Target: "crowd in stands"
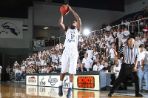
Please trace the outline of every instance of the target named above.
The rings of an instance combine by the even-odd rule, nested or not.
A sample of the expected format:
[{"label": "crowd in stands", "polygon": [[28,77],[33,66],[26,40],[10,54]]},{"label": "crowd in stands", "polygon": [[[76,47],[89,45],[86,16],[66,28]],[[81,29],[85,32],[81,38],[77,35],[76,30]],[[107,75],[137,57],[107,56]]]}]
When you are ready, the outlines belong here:
[{"label": "crowd in stands", "polygon": [[[146,46],[147,40],[147,33],[148,33],[147,29],[143,30],[148,26],[148,22],[145,22],[148,20],[142,20],[141,26],[140,29],[140,34],[139,32],[135,32],[131,27],[130,22],[121,22],[123,23],[119,26],[115,26],[115,27],[108,26],[100,31],[93,32],[90,36],[80,36],[79,41],[78,50],[79,48],[79,57],[77,67],[77,72],[94,71],[115,72],[119,73],[122,62],[123,57],[122,56],[122,50],[126,43],[127,38],[130,36],[135,37],[135,46],[138,47],[142,44]],[[63,44],[60,43],[50,49],[45,50],[34,53],[24,60],[23,60],[21,64],[18,64],[17,61],[14,63],[14,65],[13,69],[18,80],[20,80],[20,77],[24,77],[27,72],[27,74],[36,73],[45,73],[60,72],[61,64],[61,60],[62,52],[64,48]]]}]

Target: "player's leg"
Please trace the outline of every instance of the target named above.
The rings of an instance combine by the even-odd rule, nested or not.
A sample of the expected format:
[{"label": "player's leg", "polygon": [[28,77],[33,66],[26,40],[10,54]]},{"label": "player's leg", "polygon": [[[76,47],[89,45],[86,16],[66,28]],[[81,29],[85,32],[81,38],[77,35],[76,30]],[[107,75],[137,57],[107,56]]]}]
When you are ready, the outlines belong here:
[{"label": "player's leg", "polygon": [[74,74],[76,74],[77,63],[78,57],[77,52],[73,52],[76,54],[71,54],[70,59],[69,72],[70,76],[69,74],[70,83],[67,94],[67,98],[71,98],[72,96],[72,90],[73,82]]},{"label": "player's leg", "polygon": [[66,51],[63,51],[63,52],[61,60],[62,65],[61,66],[61,72],[60,76],[59,89],[59,94],[58,92],[59,96],[63,96],[63,82],[65,75],[66,72],[68,67],[68,57]]}]

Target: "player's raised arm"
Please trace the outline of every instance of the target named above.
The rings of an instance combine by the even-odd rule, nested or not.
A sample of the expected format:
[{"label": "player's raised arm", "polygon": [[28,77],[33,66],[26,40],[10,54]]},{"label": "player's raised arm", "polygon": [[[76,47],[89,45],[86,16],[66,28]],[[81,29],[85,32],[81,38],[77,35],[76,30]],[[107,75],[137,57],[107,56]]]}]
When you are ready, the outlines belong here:
[{"label": "player's raised arm", "polygon": [[77,13],[69,6],[69,10],[71,11],[75,18],[77,22],[77,29],[80,31],[81,26],[82,22],[81,24],[81,19]]},{"label": "player's raised arm", "polygon": [[59,27],[63,30],[65,31],[66,29],[65,28],[65,24],[63,22],[63,15],[61,14],[59,21]]}]

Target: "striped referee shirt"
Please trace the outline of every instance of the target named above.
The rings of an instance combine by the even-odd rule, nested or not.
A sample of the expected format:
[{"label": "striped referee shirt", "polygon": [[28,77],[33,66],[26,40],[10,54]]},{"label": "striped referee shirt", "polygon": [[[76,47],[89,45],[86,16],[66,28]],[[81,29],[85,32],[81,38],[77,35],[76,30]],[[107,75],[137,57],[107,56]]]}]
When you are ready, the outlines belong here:
[{"label": "striped referee shirt", "polygon": [[129,48],[127,45],[126,47],[124,47],[123,51],[124,59],[124,63],[129,64],[134,64],[136,59],[137,59],[137,57],[139,53],[138,52],[138,48],[134,47],[133,48]]}]

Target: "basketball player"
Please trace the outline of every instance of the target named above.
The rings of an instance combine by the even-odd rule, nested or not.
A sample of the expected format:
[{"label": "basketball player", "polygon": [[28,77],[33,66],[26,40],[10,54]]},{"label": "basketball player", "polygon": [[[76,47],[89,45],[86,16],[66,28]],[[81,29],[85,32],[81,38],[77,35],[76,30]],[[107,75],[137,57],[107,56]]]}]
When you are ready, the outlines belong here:
[{"label": "basketball player", "polygon": [[76,20],[74,20],[72,24],[70,25],[72,26],[67,27],[64,25],[63,21],[63,17],[62,13],[61,16],[59,20],[59,24],[62,30],[64,30],[66,37],[64,45],[65,48],[62,55],[61,62],[62,63],[61,68],[60,80],[59,89],[59,96],[63,96],[62,86],[63,84],[63,80],[66,72],[69,72],[70,76],[69,77],[70,81],[70,85],[68,89],[67,96],[67,98],[70,98],[72,95],[72,89],[73,79],[73,75],[76,74],[77,61],[78,57],[78,47],[77,49],[78,43],[78,37],[81,25],[81,20],[78,14],[68,5],[69,6],[69,10],[73,15]]}]

